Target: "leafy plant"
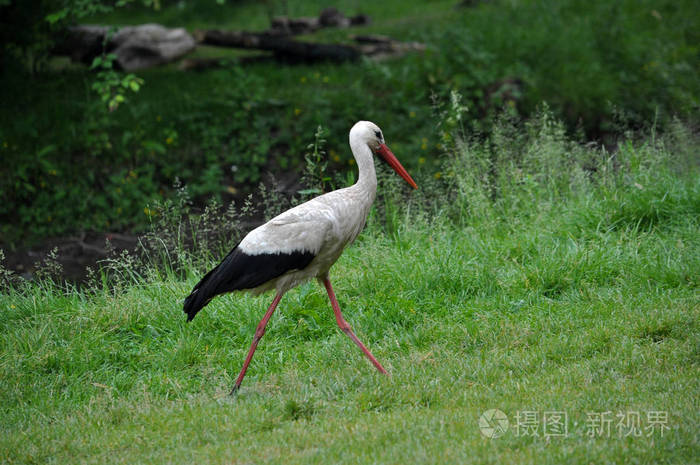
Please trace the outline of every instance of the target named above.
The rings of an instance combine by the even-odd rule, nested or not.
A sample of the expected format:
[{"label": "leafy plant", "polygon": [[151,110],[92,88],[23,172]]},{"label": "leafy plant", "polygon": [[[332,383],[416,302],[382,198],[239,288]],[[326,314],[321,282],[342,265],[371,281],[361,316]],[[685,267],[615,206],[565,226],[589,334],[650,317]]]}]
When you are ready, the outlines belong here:
[{"label": "leafy plant", "polygon": [[138,92],[140,88],[143,84],[144,80],[131,73],[123,75],[114,70],[114,61],[117,58],[115,54],[110,53],[95,57],[91,65],[91,69],[98,71],[96,79],[91,88],[96,91],[104,103],[106,103],[110,112],[116,110],[120,104],[126,102],[126,91]]},{"label": "leafy plant", "polygon": [[319,124],[314,134],[314,142],[307,146],[307,152],[305,156],[305,169],[300,182],[307,187],[297,192],[304,198],[308,198],[325,193],[329,190],[331,178],[327,173],[328,165],[324,148],[326,142],[325,138],[328,132]]}]

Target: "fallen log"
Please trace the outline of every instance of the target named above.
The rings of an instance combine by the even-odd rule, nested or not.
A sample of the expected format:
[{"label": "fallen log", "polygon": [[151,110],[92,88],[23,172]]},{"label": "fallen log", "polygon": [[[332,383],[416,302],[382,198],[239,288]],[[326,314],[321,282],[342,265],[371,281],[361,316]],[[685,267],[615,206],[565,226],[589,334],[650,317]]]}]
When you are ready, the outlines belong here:
[{"label": "fallen log", "polygon": [[315,43],[298,41],[291,39],[287,36],[269,32],[260,33],[241,31],[207,30],[203,31],[195,31],[194,36],[200,44],[248,49],[254,49],[272,52],[279,61],[302,62],[331,61],[340,62],[358,60],[362,53],[358,48],[351,45]]},{"label": "fallen log", "polygon": [[[352,44],[333,44],[297,41],[283,34],[269,31],[259,33],[243,31],[209,30],[198,30],[193,34],[200,44],[224,47],[228,47],[259,50],[271,52],[276,60],[295,63],[306,62],[331,61],[335,62],[354,61],[364,56],[378,60],[402,55],[408,52],[425,50],[425,45],[417,42],[400,42],[385,36],[375,35],[364,35],[350,36],[356,42]],[[217,65],[211,61],[190,61],[183,69],[204,69]]]}]

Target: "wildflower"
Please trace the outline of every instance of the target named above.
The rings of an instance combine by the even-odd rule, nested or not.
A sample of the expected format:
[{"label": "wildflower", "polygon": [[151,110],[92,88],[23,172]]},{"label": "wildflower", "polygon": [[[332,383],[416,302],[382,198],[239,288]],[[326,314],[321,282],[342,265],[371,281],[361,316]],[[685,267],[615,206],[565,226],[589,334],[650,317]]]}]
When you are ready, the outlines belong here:
[{"label": "wildflower", "polygon": [[297,108],[295,108],[294,111],[294,115],[297,116],[301,113],[301,109]]},{"label": "wildflower", "polygon": [[166,140],[166,144],[169,145],[173,143],[173,138],[171,137],[167,137]]},{"label": "wildflower", "polygon": [[156,121],[159,122],[160,122],[162,118],[161,117],[159,114],[156,118]]},{"label": "wildflower", "polygon": [[352,166],[355,164],[355,160],[353,159],[349,159],[348,162],[349,165]]},{"label": "wildflower", "polygon": [[420,164],[424,164],[426,160],[425,157],[419,157],[418,162]]},{"label": "wildflower", "polygon": [[415,111],[410,111],[409,116],[410,118],[414,118],[416,115]]},{"label": "wildflower", "polygon": [[11,304],[10,307],[11,309],[15,309],[17,307],[13,304]]},{"label": "wildflower", "polygon": [[57,175],[57,170],[53,169],[50,169],[48,172],[50,175],[55,176]]},{"label": "wildflower", "polygon": [[422,150],[426,150],[428,146],[427,142],[428,144],[427,138],[422,138],[421,144],[421,148]]},{"label": "wildflower", "polygon": [[146,215],[150,217],[151,216],[153,215],[153,211],[147,207],[143,207],[145,208],[143,210]]},{"label": "wildflower", "polygon": [[302,76],[300,79],[301,84],[302,83],[306,83],[307,79],[306,76]]},{"label": "wildflower", "polygon": [[328,76],[324,76],[323,78],[323,82],[326,83],[330,82],[329,81],[329,77]]},{"label": "wildflower", "polygon": [[439,171],[435,173],[434,176],[435,179],[440,179],[442,177],[442,173]]},{"label": "wildflower", "polygon": [[116,210],[117,215],[118,214],[121,214],[122,212],[122,207],[118,207]]}]

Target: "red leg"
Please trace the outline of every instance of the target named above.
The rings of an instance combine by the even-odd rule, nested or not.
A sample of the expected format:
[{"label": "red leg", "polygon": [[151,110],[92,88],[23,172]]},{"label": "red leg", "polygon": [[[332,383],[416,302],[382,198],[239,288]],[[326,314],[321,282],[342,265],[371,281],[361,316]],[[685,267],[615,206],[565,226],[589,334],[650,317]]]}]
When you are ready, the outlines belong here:
[{"label": "red leg", "polygon": [[336,319],[337,324],[344,333],[353,340],[356,344],[370,360],[379,371],[384,374],[388,374],[387,372],[371,353],[356,336],[351,329],[350,325],[344,320],[338,303],[328,277],[325,277],[323,282],[328,294]]},{"label": "red leg", "polygon": [[233,388],[231,391],[231,395],[235,394],[240,387],[242,381],[246,373],[248,367],[259,342],[265,332],[266,325],[274,312],[283,294],[278,293],[271,304],[257,328],[250,348],[247,356]]}]

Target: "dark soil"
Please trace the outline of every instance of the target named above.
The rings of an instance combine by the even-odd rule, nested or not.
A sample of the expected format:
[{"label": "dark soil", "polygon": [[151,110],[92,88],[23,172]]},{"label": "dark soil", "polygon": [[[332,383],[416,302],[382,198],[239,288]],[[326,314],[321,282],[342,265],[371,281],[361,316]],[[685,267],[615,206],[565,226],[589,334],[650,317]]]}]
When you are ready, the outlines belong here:
[{"label": "dark soil", "polygon": [[61,278],[71,282],[81,282],[87,277],[87,266],[95,270],[99,268],[98,262],[122,250],[134,250],[138,243],[138,236],[128,233],[94,233],[84,233],[77,236],[73,236],[47,239],[33,247],[10,250],[4,249],[5,259],[3,266],[28,280],[34,279],[37,268],[43,266],[52,250],[56,249],[56,260],[62,267]]}]

